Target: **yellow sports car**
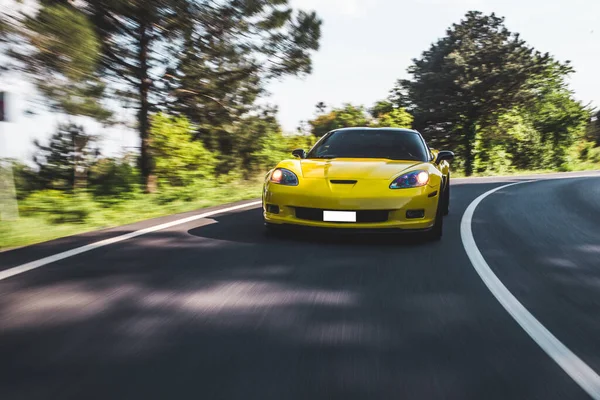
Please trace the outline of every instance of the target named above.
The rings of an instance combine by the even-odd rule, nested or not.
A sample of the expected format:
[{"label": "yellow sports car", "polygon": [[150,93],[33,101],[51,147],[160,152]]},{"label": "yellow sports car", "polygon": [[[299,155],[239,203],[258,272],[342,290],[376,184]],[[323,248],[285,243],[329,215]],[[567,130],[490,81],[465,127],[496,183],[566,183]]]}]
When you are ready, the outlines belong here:
[{"label": "yellow sports car", "polygon": [[326,228],[399,230],[404,231],[424,231],[432,240],[440,239],[442,235],[443,215],[448,214],[450,187],[449,161],[454,158],[453,152],[430,150],[418,131],[389,128],[345,128],[332,131],[323,136],[308,153],[301,149],[292,151],[295,158],[282,161],[266,175],[263,193],[263,211],[265,226],[270,230],[287,225]]}]

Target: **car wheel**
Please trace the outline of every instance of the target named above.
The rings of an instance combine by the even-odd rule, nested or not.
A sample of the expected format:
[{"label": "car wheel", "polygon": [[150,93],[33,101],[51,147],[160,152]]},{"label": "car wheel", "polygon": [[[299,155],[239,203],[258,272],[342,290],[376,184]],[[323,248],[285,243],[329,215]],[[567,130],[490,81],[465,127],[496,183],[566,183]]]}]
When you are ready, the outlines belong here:
[{"label": "car wheel", "polygon": [[450,176],[448,176],[445,186],[444,192],[443,195],[443,215],[445,216],[449,214],[450,194]]},{"label": "car wheel", "polygon": [[444,201],[442,196],[440,196],[436,213],[435,221],[433,226],[430,231],[427,232],[427,239],[430,241],[437,241],[441,240],[443,233],[443,214],[445,207]]}]

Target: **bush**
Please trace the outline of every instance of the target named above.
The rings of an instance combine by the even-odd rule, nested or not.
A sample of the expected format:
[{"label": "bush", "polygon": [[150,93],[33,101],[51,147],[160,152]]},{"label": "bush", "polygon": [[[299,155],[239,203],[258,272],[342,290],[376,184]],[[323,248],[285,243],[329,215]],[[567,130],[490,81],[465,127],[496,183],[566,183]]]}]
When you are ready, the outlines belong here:
[{"label": "bush", "polygon": [[190,185],[192,186],[179,187],[163,186],[160,191],[155,198],[157,204],[162,205],[168,204],[177,201],[190,202],[199,198],[202,192],[197,185]]},{"label": "bush", "polygon": [[41,189],[41,183],[37,171],[24,164],[17,162],[12,162],[12,170],[17,197],[18,200],[22,200],[37,190]]},{"label": "bush", "polygon": [[588,156],[588,160],[596,163],[600,163],[600,146],[598,147],[596,147],[589,150]]},{"label": "bush", "polygon": [[86,194],[81,194],[75,195],[56,190],[44,190],[32,194],[20,203],[20,213],[24,216],[41,216],[52,224],[71,223],[85,223],[90,214],[93,212],[94,205]]},{"label": "bush", "polygon": [[121,159],[103,159],[98,162],[91,168],[89,180],[91,192],[95,197],[105,201],[109,199],[112,201],[118,201],[131,198],[139,182],[139,175],[137,170],[127,158]]},{"label": "bush", "polygon": [[584,161],[588,160],[590,150],[594,147],[593,143],[587,142],[582,142],[578,147],[579,158]]},{"label": "bush", "polygon": [[151,133],[152,145],[151,145],[156,165],[155,171],[160,182],[173,186],[186,186],[199,179],[213,176],[216,162],[214,155],[204,147],[203,143],[194,139],[192,125],[186,117],[172,117],[162,114],[158,114],[153,117]]}]

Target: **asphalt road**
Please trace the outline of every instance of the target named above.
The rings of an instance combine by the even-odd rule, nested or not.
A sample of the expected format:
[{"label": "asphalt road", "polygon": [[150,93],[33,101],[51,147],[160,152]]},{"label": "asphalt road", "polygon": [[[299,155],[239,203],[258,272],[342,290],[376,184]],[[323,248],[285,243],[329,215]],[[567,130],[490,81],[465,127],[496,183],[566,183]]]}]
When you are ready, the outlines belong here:
[{"label": "asphalt road", "polygon": [[[466,254],[460,234],[461,217],[469,204],[480,194],[504,184],[529,178],[454,180],[451,211],[445,222],[443,241],[434,244],[392,237],[309,235],[272,238],[264,237],[259,208],[253,208],[200,219],[79,254],[0,281],[0,400],[13,399],[423,399],[588,399],[588,395],[527,335],[485,286]],[[475,212],[472,227],[475,240],[487,263],[509,291],[554,335],[598,374],[600,369],[600,173],[578,178],[568,174],[534,177],[538,181],[505,188],[484,199]],[[207,211],[203,210],[0,253],[0,272],[73,248]]]}]

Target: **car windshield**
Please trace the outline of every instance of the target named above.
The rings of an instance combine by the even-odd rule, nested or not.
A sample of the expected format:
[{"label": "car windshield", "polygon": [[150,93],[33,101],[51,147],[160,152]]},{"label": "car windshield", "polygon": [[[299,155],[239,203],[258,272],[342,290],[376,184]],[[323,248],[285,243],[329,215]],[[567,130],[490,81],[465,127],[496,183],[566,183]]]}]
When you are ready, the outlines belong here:
[{"label": "car windshield", "polygon": [[370,130],[353,129],[336,131],[328,135],[315,147],[308,153],[307,158],[379,158],[397,160],[427,161],[427,151],[423,142],[419,135],[413,132],[393,130]]}]

